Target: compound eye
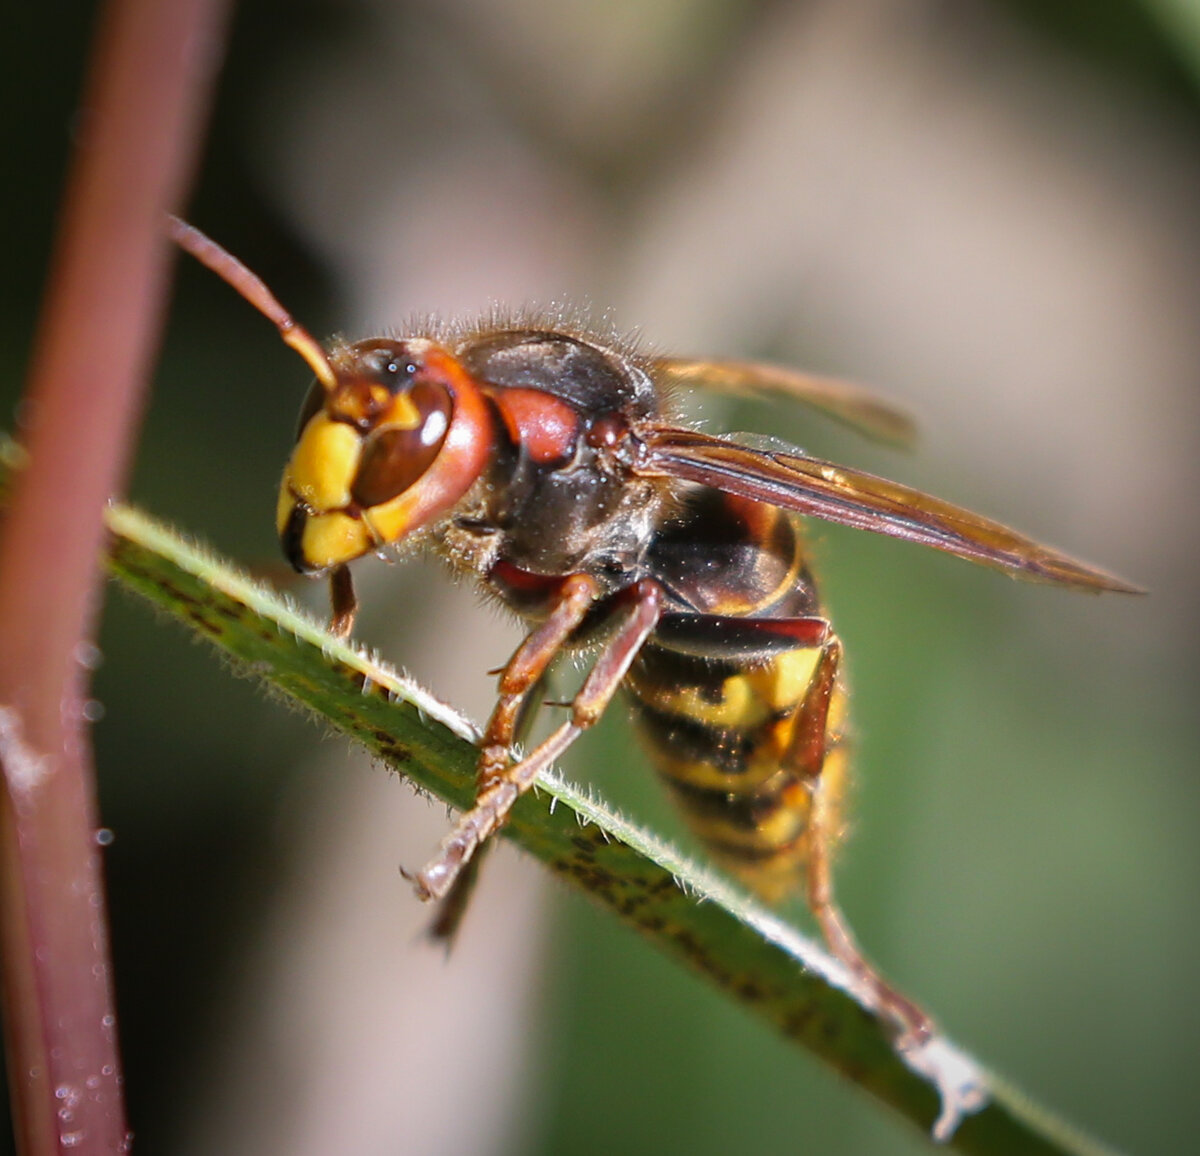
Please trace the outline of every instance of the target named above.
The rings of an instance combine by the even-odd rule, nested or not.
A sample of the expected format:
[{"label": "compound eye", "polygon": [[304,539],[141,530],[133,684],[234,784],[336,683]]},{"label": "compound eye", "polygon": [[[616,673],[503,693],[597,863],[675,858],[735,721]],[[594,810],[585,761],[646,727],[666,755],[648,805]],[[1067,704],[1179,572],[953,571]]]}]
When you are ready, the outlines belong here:
[{"label": "compound eye", "polygon": [[298,416],[294,440],[298,441],[309,421],[323,409],[327,393],[319,379],[314,379],[305,397]]},{"label": "compound eye", "polygon": [[357,474],[350,493],[360,507],[371,508],[389,501],[418,482],[438,456],[449,428],[453,407],[449,393],[443,386],[421,381],[407,395],[417,414],[416,424],[411,427],[385,426],[369,436],[364,445]]}]

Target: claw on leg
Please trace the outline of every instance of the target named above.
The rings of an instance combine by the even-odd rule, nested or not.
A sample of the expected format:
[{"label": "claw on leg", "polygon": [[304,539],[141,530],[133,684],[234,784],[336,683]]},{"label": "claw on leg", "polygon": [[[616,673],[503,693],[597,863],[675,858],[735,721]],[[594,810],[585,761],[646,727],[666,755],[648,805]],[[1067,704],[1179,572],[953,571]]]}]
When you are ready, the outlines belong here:
[{"label": "claw on leg", "polygon": [[427,929],[426,935],[431,941],[442,944],[448,951],[453,947],[481,874],[481,868],[491,844],[485,843],[478,847],[438,905],[437,910]]},{"label": "claw on leg", "polygon": [[438,853],[421,871],[411,878],[417,895],[424,901],[443,899],[449,892],[460,872],[471,859],[477,849],[501,824],[519,794],[515,785],[509,782],[502,782],[494,788],[479,796],[473,808],[462,815],[454,828],[441,842]]}]

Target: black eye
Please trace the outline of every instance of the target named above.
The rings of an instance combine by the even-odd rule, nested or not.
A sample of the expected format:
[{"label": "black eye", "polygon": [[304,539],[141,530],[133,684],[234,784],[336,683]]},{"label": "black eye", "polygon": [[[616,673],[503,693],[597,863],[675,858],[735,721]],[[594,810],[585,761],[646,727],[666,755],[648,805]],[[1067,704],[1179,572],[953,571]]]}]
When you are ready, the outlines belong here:
[{"label": "black eye", "polygon": [[323,408],[326,395],[325,389],[319,380],[315,379],[310,386],[300,410],[297,422],[295,437],[297,441],[308,423]]}]

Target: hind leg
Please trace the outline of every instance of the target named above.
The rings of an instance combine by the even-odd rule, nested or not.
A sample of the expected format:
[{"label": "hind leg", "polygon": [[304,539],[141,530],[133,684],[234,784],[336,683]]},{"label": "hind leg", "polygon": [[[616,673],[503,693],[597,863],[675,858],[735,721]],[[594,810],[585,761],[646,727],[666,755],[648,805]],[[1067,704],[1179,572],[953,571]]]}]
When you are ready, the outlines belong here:
[{"label": "hind leg", "polygon": [[834,636],[825,646],[806,695],[797,710],[797,723],[788,760],[791,769],[808,781],[812,799],[808,826],[805,886],[807,903],[832,954],[851,970],[877,1011],[898,1027],[900,1046],[913,1046],[931,1037],[934,1025],[923,1010],[888,982],[862,954],[835,899],[832,876],[832,851],[840,832],[838,810],[842,785],[828,773],[830,750],[830,706],[838,690],[837,677],[841,656],[841,644]]}]

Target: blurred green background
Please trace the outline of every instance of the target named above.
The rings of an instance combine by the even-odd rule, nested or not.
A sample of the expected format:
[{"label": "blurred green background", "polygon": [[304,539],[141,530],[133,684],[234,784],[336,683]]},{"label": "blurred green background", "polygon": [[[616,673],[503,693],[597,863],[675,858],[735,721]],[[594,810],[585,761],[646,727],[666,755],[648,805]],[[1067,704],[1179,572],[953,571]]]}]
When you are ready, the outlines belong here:
[{"label": "blurred green background", "polygon": [[[295,3],[287,6],[241,3],[190,217],[251,265],[314,332],[367,336],[423,310],[480,311],[492,301],[583,301],[677,353],[772,356],[884,386],[920,414],[926,437],[912,458],[864,444],[801,413],[707,407],[711,422],[761,430],[980,508],[1149,586],[1150,599],[1089,599],[1012,582],[906,546],[825,527],[813,530],[825,589],[847,648],[859,749],[854,832],[840,863],[840,896],[868,952],[980,1059],[1116,1147],[1136,1153],[1183,1152],[1200,1129],[1197,704],[1197,469],[1200,415],[1200,7],[1186,0],[736,3],[724,0]],[[113,915],[118,993],[132,1123],[142,1152],[608,1153],[908,1153],[926,1143],[512,854],[499,855],[458,949],[448,961],[419,940],[423,917],[395,869],[418,866],[434,845],[445,815],[272,701],[121,592],[109,591],[95,693],[107,712],[95,731]],[[203,270],[183,266],[130,489],[136,501],[255,568],[274,568],[273,495],[307,374],[264,321]],[[3,424],[12,425],[53,224],[94,7],[53,2],[9,12],[4,43],[6,133]],[[480,718],[514,633],[430,568],[365,567],[363,636]],[[624,725],[610,718],[572,764],[607,800],[679,834]]]}]

